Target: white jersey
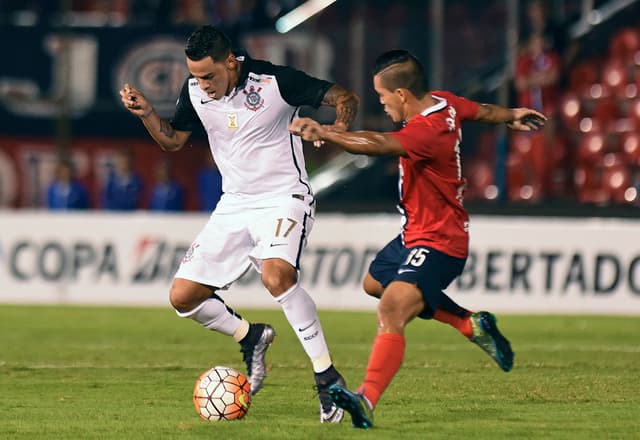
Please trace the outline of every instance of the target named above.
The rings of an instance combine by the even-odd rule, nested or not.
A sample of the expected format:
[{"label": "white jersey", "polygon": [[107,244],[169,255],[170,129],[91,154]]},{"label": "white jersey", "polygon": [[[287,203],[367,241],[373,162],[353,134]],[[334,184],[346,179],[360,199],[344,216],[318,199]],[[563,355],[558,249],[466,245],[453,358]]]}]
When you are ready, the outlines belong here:
[{"label": "white jersey", "polygon": [[287,195],[312,195],[305,166],[301,138],[289,133],[288,126],[297,115],[299,107],[303,105],[318,107],[332,83],[311,77],[303,72],[284,66],[277,66],[265,61],[254,60],[246,56],[237,56],[242,63],[238,86],[228,95],[219,100],[212,99],[199,87],[196,78],[190,77],[185,81],[172,123],[174,129],[192,132],[198,122],[202,124],[207,134],[211,150],[222,177],[223,192],[229,196],[245,200],[262,200]]}]

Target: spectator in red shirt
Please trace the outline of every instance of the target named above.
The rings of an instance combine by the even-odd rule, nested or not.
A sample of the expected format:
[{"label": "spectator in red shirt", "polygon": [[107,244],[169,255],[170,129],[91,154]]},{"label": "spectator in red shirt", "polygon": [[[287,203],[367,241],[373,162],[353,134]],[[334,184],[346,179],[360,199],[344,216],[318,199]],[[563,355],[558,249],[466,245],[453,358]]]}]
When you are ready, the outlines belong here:
[{"label": "spectator in red shirt", "polygon": [[544,37],[540,34],[532,34],[517,59],[515,75],[515,86],[518,93],[518,106],[532,108],[549,116],[553,115],[557,105],[558,91],[557,86],[560,74],[560,59],[557,53],[545,45]]}]

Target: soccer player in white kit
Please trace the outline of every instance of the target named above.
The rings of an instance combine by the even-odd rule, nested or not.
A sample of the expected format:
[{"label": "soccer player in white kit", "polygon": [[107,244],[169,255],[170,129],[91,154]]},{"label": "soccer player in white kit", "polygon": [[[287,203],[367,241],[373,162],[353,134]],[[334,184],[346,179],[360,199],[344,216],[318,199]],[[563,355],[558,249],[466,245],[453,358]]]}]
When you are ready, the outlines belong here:
[{"label": "soccer player in white kit", "polygon": [[228,307],[216,292],[229,286],[253,265],[260,272],[263,284],[280,305],[312,363],[320,401],[320,422],[341,422],[344,410],[336,407],[327,394],[329,386],[345,382],[333,365],[313,299],[299,284],[299,262],[314,221],[315,201],[305,168],[301,138],[289,134],[288,127],[302,105],[336,107],[334,129],[346,130],[355,117],[359,101],[356,94],[335,84],[315,78],[290,67],[274,65],[232,50],[229,38],[214,26],[199,27],[189,38],[185,48],[187,66],[191,74],[185,81],[171,121],[162,120],[140,91],[126,83],[120,93],[124,107],[140,118],[151,135],[164,151],[180,150],[198,124],[202,124],[207,134],[211,151],[222,175],[224,193],[209,220],[187,251],[175,276],[170,293],[170,302],[180,316],[192,319],[209,329],[231,336],[240,343],[253,395],[261,389],[266,371],[264,354],[276,335],[269,324],[250,323]]}]

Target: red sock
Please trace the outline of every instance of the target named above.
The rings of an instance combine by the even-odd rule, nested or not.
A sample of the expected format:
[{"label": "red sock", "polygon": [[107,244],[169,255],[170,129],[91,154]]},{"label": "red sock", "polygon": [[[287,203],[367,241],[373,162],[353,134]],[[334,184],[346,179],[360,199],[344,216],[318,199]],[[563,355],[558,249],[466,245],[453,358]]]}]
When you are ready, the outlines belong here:
[{"label": "red sock", "polygon": [[433,316],[433,319],[450,325],[457,329],[461,333],[469,339],[473,334],[471,322],[468,315],[463,318],[451,313],[441,309],[437,309]]},{"label": "red sock", "polygon": [[385,333],[377,336],[374,341],[368,364],[364,381],[358,390],[364,394],[374,408],[382,394],[388,386],[402,364],[405,348],[405,339],[403,335],[391,333]]}]

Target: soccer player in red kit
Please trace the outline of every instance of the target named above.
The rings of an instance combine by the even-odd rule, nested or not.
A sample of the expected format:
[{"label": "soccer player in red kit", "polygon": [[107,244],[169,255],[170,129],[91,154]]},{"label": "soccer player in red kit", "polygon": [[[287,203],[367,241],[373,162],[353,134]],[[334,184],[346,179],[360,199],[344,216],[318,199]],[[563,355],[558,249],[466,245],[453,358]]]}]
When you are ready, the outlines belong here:
[{"label": "soccer player in red kit", "polygon": [[509,342],[498,330],[494,315],[485,311],[473,313],[456,303],[442,291],[463,271],[469,247],[468,215],[462,204],[465,185],[460,161],[461,122],[465,120],[507,124],[512,129],[524,131],[534,130],[545,124],[546,117],[534,110],[525,108],[508,109],[494,104],[481,104],[444,91],[428,91],[423,67],[417,59],[407,51],[395,50],[381,55],[375,63],[373,83],[385,111],[394,122],[403,122],[403,127],[398,132],[382,133],[369,131],[339,132],[308,118],[297,119],[290,126],[290,131],[317,146],[328,141],[351,153],[371,155],[399,155],[400,202],[398,206],[404,220],[401,233],[377,254],[363,283],[366,293],[381,299],[378,305],[378,333],[373,345],[364,381],[355,393],[340,385],[330,387],[329,393],[336,405],[349,412],[355,427],[367,429],[373,425],[373,408],[401,366],[405,349],[404,327],[415,318],[433,319],[450,324],[483,349],[506,372],[513,367],[513,354]]}]

